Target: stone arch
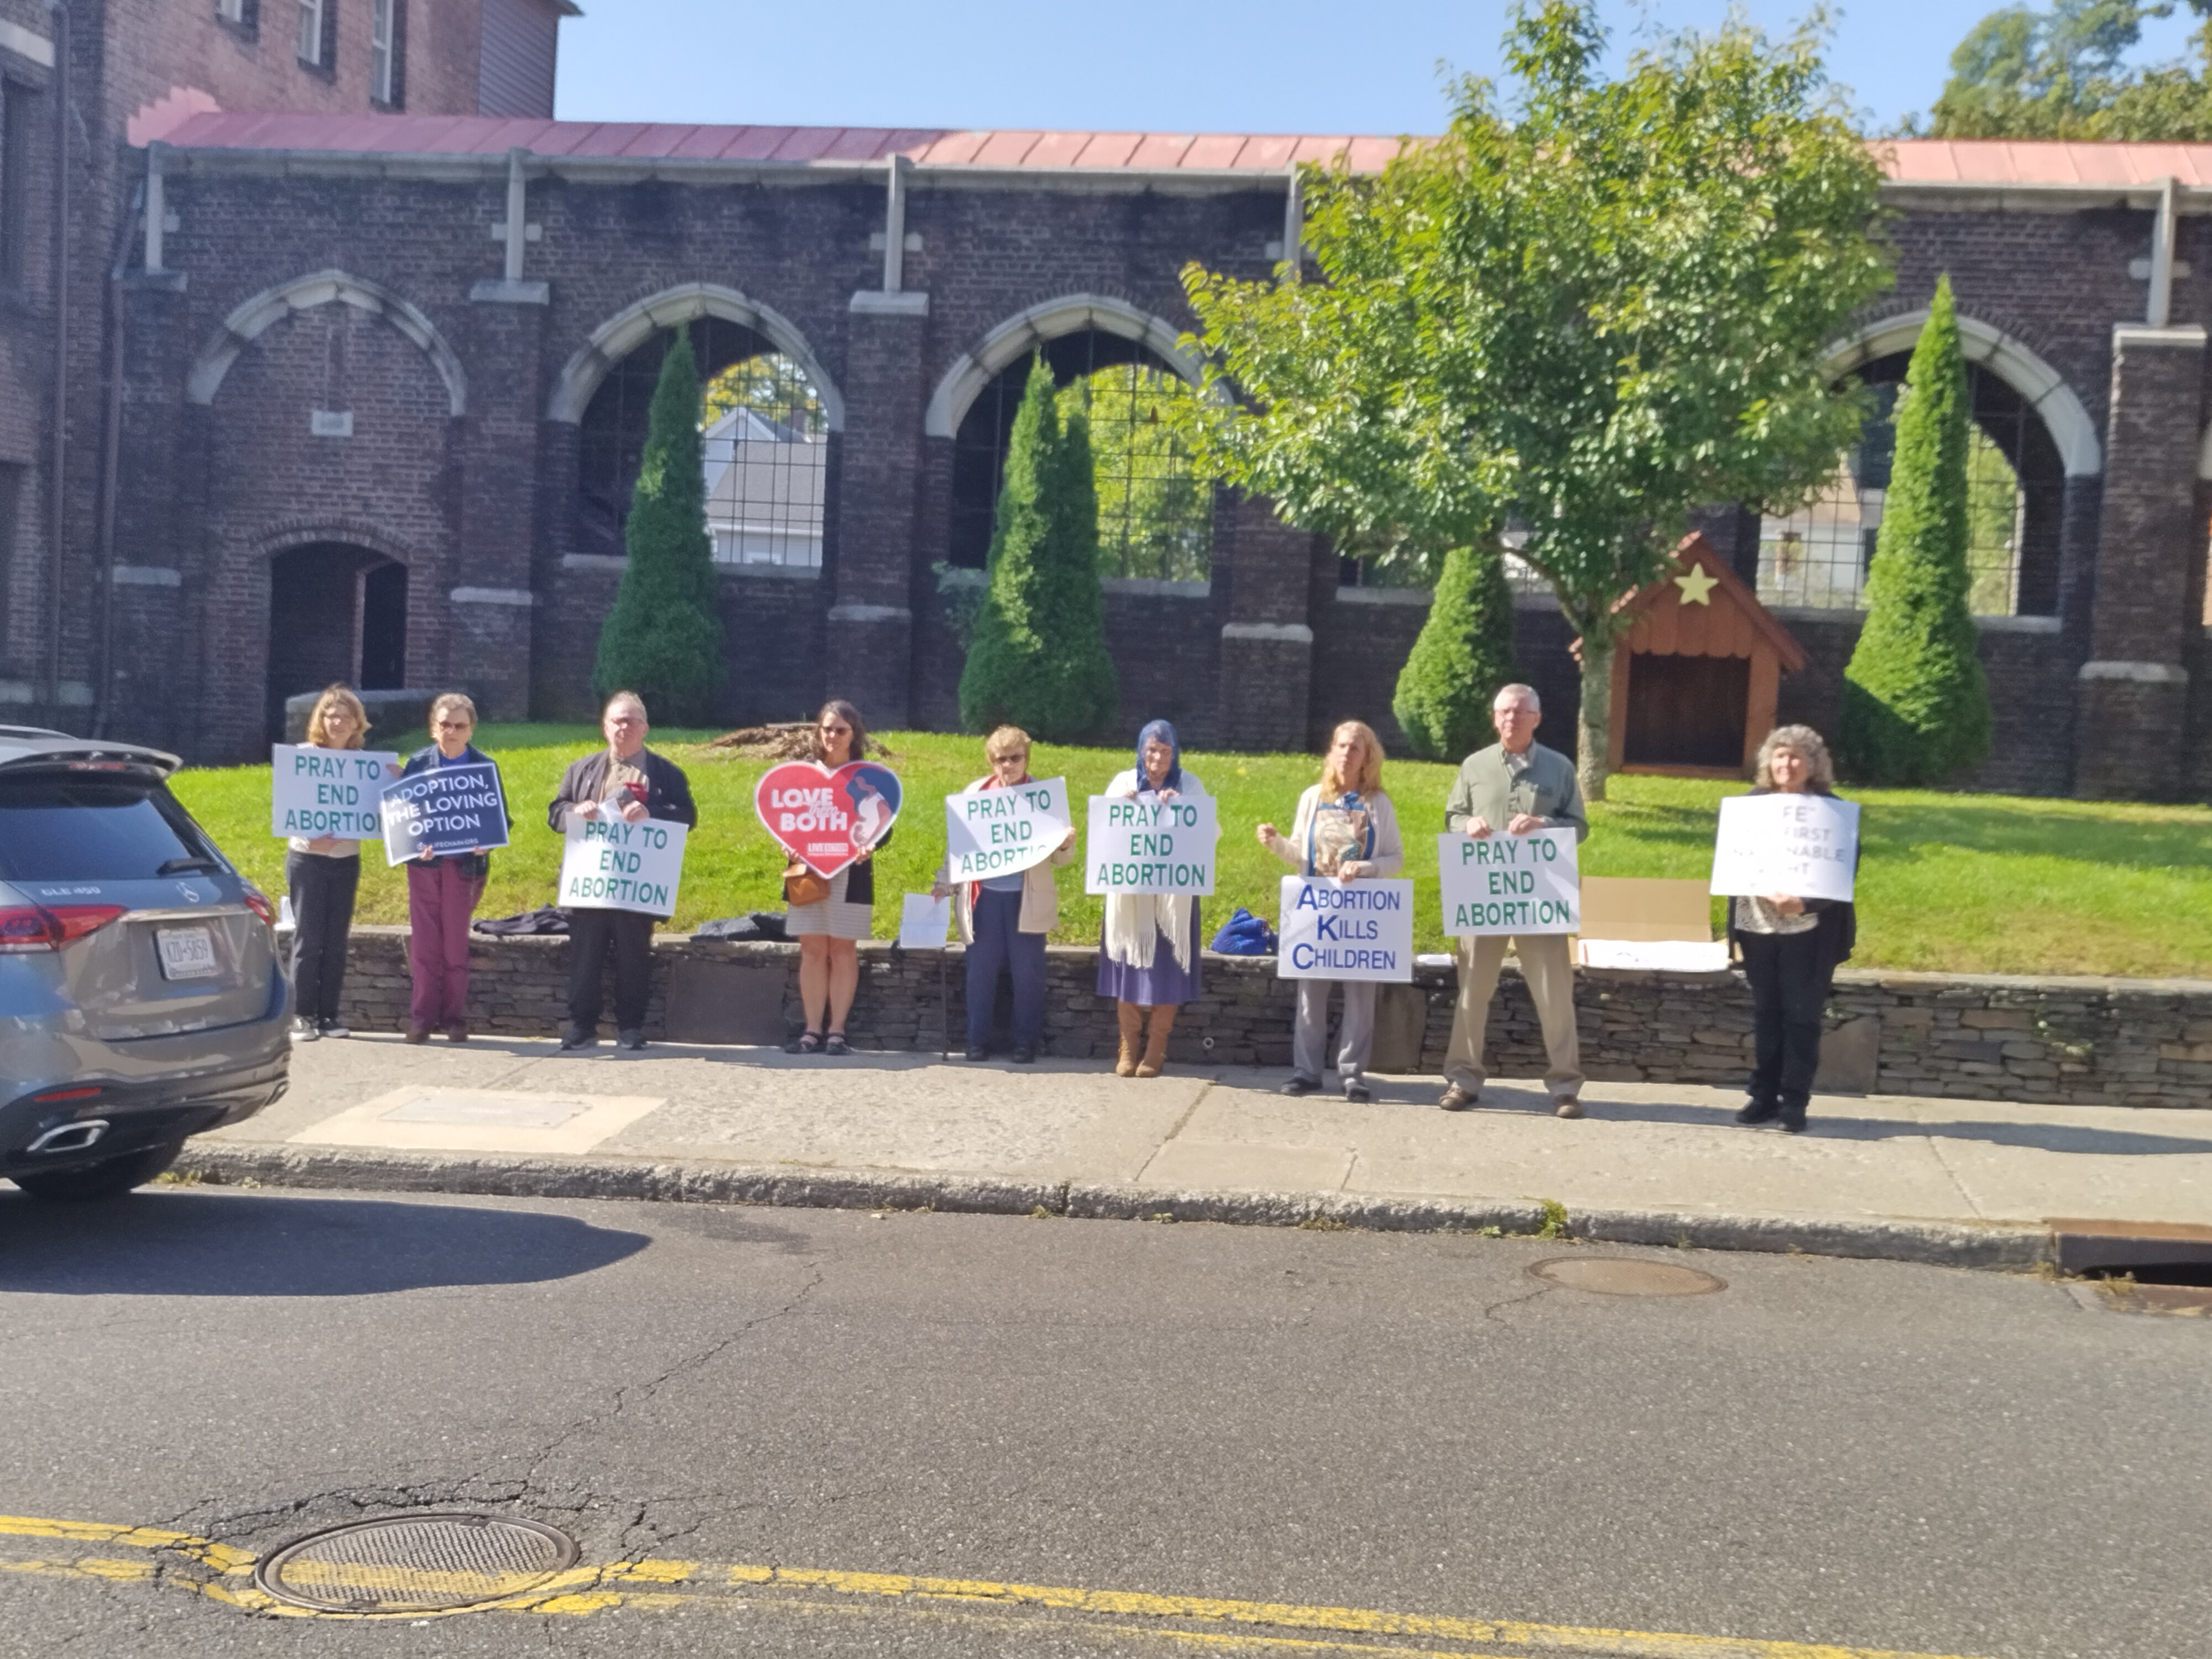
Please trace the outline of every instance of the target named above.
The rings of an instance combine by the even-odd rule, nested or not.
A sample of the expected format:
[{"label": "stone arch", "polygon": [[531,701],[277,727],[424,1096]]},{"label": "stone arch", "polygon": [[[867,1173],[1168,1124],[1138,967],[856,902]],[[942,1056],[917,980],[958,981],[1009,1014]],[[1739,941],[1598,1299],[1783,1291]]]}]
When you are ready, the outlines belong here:
[{"label": "stone arch", "polygon": [[428,357],[447,391],[450,414],[456,418],[466,415],[466,380],[460,360],[433,322],[416,307],[379,284],[334,269],[313,273],[263,290],[235,308],[202,349],[187,378],[186,400],[199,405],[211,404],[233,364],[246,347],[287,316],[329,303],[338,302],[382,318]]},{"label": "stone arch", "polygon": [[1179,344],[1179,331],[1163,319],[1119,300],[1092,294],[1078,294],[1045,301],[1018,313],[991,330],[975,348],[957,360],[935,387],[925,416],[926,436],[953,439],[970,405],[999,373],[1037,345],[1060,336],[1091,329],[1139,343],[1194,386],[1201,381],[1200,364]]},{"label": "stone arch", "polygon": [[840,433],[844,424],[842,396],[798,329],[780,313],[732,289],[702,282],[672,287],[635,303],[600,325],[563,367],[549,401],[545,418],[570,424],[580,423],[595,392],[614,365],[659,332],[706,317],[718,317],[753,330],[801,368],[818,395],[827,430]]},{"label": "stone arch", "polygon": [[[2024,343],[1988,324],[1961,314],[1957,319],[1964,358],[1982,366],[2019,393],[2041,418],[2060,455],[2067,477],[2100,476],[2102,469],[2101,445],[2095,425],[2078,396],[2058,373]],[[1837,378],[1869,362],[1912,349],[1930,313],[1924,308],[1875,321],[1830,344],[1822,356],[1822,369]]]}]

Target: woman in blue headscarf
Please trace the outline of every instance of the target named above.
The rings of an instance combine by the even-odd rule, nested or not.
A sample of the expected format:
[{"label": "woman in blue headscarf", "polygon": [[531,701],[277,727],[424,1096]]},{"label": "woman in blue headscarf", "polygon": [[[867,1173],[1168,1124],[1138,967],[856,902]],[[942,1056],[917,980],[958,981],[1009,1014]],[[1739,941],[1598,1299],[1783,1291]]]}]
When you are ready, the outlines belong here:
[{"label": "woman in blue headscarf", "polygon": [[[1179,1006],[1201,994],[1200,903],[1198,894],[1114,894],[1105,896],[1097,991],[1116,1000],[1120,1037],[1117,1076],[1157,1077],[1164,1067],[1169,1036]],[[1179,739],[1170,722],[1158,719],[1144,726],[1138,737],[1135,767],[1115,775],[1103,793],[1151,803],[1206,793],[1194,773],[1181,765]]]}]

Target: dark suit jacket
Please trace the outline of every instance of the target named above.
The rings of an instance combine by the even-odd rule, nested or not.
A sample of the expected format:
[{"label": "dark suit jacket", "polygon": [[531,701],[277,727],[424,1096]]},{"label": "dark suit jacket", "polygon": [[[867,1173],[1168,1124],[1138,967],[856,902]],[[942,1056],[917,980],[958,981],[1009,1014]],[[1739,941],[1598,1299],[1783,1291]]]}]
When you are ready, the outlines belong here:
[{"label": "dark suit jacket", "polygon": [[[635,763],[646,775],[647,793],[646,805],[649,817],[696,827],[698,814],[685,775],[678,766],[647,749],[641,750]],[[565,833],[564,815],[571,807],[586,801],[598,802],[603,799],[611,751],[604,747],[569,764],[548,808],[548,825],[557,833]]]}]

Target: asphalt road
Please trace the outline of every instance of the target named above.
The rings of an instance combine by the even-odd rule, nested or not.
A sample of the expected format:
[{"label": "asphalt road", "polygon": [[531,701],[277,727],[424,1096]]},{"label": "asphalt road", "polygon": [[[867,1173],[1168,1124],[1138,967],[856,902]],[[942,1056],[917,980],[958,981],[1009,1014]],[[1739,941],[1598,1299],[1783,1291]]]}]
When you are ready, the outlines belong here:
[{"label": "asphalt road", "polygon": [[[164,1545],[0,1532],[0,1653],[101,1655],[1109,1655],[1183,1651],[1644,1654],[1794,1659],[1785,1644],[2041,1659],[2195,1659],[2212,1638],[2212,1321],[2096,1312],[2038,1279],[1821,1259],[1622,1251],[1515,1240],[994,1218],[182,1189],[73,1210],[0,1194],[0,1511],[179,1532],[257,1555],[319,1526],[395,1510],[476,1508],[537,1516],[574,1535],[587,1565],[664,1562],[562,1611],[489,1611],[422,1620],[284,1620],[225,1602],[216,1570]],[[1718,1294],[1650,1299],[1549,1288],[1525,1269],[1563,1253],[1674,1259],[1725,1278]],[[952,1595],[854,1574],[908,1574],[1043,1588]],[[1288,1604],[1264,1617],[1147,1595]]]}]

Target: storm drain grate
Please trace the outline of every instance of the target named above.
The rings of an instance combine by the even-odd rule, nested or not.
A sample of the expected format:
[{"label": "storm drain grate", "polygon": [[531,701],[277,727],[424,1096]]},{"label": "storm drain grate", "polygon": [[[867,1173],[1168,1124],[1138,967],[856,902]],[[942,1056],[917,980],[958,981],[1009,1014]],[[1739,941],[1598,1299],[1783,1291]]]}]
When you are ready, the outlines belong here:
[{"label": "storm drain grate", "polygon": [[1533,1276],[1564,1287],[1609,1295],[1654,1297],[1696,1296],[1725,1290],[1726,1282],[1712,1275],[1678,1265],[1630,1257],[1595,1256],[1550,1258],[1532,1265],[1526,1270]]},{"label": "storm drain grate", "polygon": [[580,1553],[575,1542],[551,1528],[530,1521],[473,1513],[394,1516],[342,1525],[295,1540],[270,1555],[256,1568],[256,1581],[265,1592],[288,1603],[319,1611],[361,1613],[414,1613],[459,1608],[528,1592],[576,1563]]}]

